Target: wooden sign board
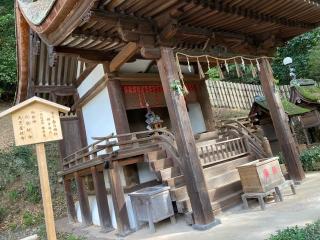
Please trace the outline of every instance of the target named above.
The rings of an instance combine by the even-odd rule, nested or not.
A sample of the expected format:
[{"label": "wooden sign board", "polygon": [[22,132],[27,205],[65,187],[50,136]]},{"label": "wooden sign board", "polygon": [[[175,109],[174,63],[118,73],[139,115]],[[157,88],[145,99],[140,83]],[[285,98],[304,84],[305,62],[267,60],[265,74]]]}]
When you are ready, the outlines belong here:
[{"label": "wooden sign board", "polygon": [[15,141],[17,146],[48,142],[54,141],[62,139],[62,134],[60,120],[59,116],[59,112],[65,112],[69,111],[69,108],[59,105],[37,97],[34,97],[0,114],[0,117],[11,114],[13,126]]},{"label": "wooden sign board", "polygon": [[45,146],[44,143],[63,139],[62,138],[62,134],[59,115],[59,112],[68,112],[70,108],[42,99],[37,97],[33,97],[1,113],[0,114],[0,118],[10,114],[12,118],[16,146],[36,144],[36,148],[42,197],[46,226],[48,240],[57,240],[56,235],[52,205],[51,194],[45,150]]}]

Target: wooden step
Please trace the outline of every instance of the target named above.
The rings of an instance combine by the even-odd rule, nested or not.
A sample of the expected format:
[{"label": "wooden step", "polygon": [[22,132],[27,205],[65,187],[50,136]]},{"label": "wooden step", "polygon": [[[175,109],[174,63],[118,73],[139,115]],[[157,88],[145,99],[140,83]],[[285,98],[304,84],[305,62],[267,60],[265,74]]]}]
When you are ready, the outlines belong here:
[{"label": "wooden step", "polygon": [[162,159],[157,160],[153,161],[150,161],[150,166],[152,170],[156,171],[160,171],[160,170],[168,168],[173,167],[173,162],[172,158],[164,158]]},{"label": "wooden step", "polygon": [[208,190],[209,194],[210,201],[213,202],[217,201],[219,199],[223,198],[236,192],[242,191],[242,188],[241,181],[236,181],[229,184],[227,184],[219,188],[211,189]]},{"label": "wooden step", "polygon": [[203,169],[206,180],[207,179],[214,177],[228,171],[236,169],[236,167],[249,162],[253,160],[254,158],[250,155],[249,155],[233,160],[223,163],[222,163],[209,167]]},{"label": "wooden step", "polygon": [[181,186],[183,187],[176,188],[172,188],[170,189],[170,193],[172,201],[179,201],[185,199],[187,199],[189,196],[188,195],[186,186]]},{"label": "wooden step", "polygon": [[191,203],[189,198],[185,198],[187,199],[184,199],[177,201],[176,202],[177,209],[178,213],[183,213],[192,212],[192,210]]},{"label": "wooden step", "polygon": [[181,175],[180,169],[177,167],[172,167],[168,168],[165,169],[161,170],[160,169],[160,173],[162,181],[165,181],[171,178],[173,178]]},{"label": "wooden step", "polygon": [[241,195],[243,192],[241,191],[237,191],[239,192],[235,192],[232,194],[227,196],[216,201],[211,203],[212,209],[213,210],[215,214],[222,212],[222,211],[234,206],[241,203]]},{"label": "wooden step", "polygon": [[151,151],[146,153],[145,156],[146,161],[149,162],[161,159],[167,158],[167,155],[165,150],[158,150],[154,151]]},{"label": "wooden step", "polygon": [[237,169],[234,170],[230,171],[212,178],[206,179],[207,187],[209,189],[219,188],[230,183],[241,180]]},{"label": "wooden step", "polygon": [[179,176],[171,178],[165,180],[164,183],[168,186],[172,188],[177,188],[182,186],[186,184],[185,183],[184,176],[182,175]]}]

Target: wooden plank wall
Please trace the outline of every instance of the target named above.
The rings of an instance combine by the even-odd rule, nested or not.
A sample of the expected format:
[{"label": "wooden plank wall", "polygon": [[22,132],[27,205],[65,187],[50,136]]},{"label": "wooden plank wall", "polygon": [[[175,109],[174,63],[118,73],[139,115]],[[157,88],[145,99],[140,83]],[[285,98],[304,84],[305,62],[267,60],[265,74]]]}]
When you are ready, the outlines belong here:
[{"label": "wooden plank wall", "polygon": [[[254,97],[258,95],[261,96],[264,96],[261,85],[248,84],[238,83],[225,82],[221,81],[215,81],[207,80],[207,85],[209,92],[211,102],[213,106],[219,108],[242,109],[250,109],[254,100]],[[289,98],[290,94],[290,85],[283,85],[279,87],[279,92],[281,97]]]}]

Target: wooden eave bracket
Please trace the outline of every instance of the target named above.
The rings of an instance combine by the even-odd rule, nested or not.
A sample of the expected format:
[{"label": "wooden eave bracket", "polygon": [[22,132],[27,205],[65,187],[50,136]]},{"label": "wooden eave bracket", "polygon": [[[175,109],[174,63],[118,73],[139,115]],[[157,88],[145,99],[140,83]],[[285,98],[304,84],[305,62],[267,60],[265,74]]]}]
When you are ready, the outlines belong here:
[{"label": "wooden eave bracket", "polygon": [[126,46],[124,46],[118,54],[114,57],[110,63],[109,70],[110,68],[110,72],[114,72],[120,69],[121,66],[127,62],[130,58],[134,56],[139,48],[139,46],[137,43],[133,42],[129,42]]}]

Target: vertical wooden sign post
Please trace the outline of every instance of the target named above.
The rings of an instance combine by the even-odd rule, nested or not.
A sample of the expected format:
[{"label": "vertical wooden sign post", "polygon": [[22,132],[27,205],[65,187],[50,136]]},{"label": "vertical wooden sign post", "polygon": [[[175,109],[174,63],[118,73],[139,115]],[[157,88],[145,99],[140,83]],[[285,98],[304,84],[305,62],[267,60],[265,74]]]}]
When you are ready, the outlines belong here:
[{"label": "vertical wooden sign post", "polygon": [[37,97],[33,97],[1,113],[0,114],[0,118],[7,115],[11,115],[14,133],[15,142],[16,146],[36,144],[36,150],[41,188],[47,235],[47,240],[57,240],[56,235],[53,210],[52,206],[51,193],[48,173],[46,156],[44,143],[53,141],[62,140],[62,135],[59,112],[69,112],[69,108]]}]

